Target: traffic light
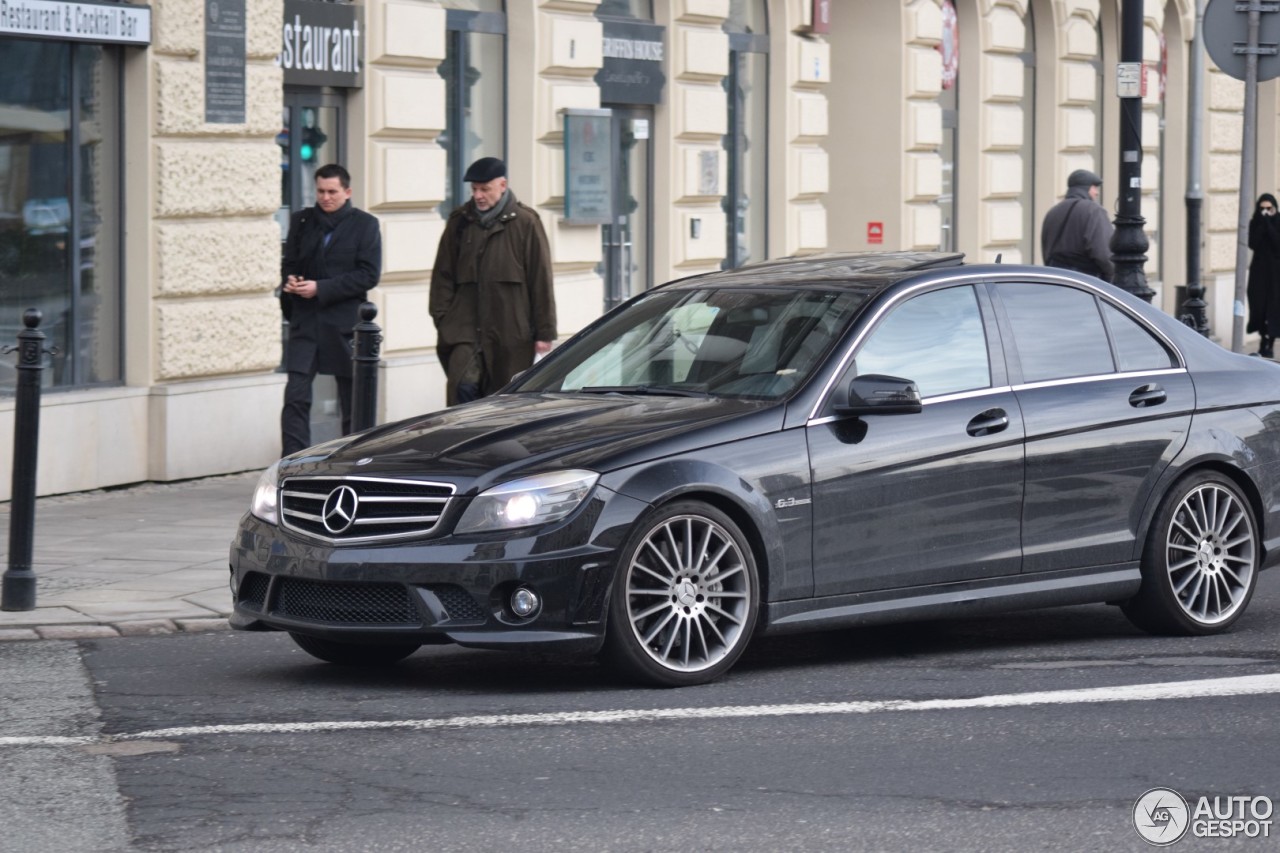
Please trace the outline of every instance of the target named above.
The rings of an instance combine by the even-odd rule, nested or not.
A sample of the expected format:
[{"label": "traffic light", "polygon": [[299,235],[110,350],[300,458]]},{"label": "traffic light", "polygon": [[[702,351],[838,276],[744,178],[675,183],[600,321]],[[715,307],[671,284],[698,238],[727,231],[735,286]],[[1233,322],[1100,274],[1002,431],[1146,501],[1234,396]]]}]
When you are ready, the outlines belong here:
[{"label": "traffic light", "polygon": [[327,135],[317,127],[303,127],[300,145],[300,156],[303,162],[310,163],[315,161],[317,152],[323,147],[327,140]]}]

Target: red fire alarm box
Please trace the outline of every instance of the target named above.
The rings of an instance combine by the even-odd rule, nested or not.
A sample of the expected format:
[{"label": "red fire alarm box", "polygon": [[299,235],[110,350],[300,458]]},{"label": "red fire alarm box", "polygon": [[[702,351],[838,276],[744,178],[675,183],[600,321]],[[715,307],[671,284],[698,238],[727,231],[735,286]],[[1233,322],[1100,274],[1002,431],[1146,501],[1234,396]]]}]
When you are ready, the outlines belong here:
[{"label": "red fire alarm box", "polygon": [[883,222],[868,222],[867,227],[867,242],[870,244],[882,244],[884,241],[884,229]]}]

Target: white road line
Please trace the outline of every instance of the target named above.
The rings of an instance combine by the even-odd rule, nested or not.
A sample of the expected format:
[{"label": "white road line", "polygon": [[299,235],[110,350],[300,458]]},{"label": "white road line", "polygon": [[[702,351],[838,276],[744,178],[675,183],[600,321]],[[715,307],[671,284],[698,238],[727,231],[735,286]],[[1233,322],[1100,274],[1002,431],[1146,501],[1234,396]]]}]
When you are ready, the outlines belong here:
[{"label": "white road line", "polygon": [[178,727],[102,736],[22,736],[0,737],[0,747],[73,746],[126,741],[153,740],[218,735],[304,733],[372,730],[429,730],[553,725],[647,722],[652,721],[861,714],[895,711],[930,711],[1022,707],[1048,705],[1171,700],[1280,693],[1280,673],[1252,676],[951,699],[863,701],[824,703],[565,712],[466,716],[415,720],[266,723]]}]

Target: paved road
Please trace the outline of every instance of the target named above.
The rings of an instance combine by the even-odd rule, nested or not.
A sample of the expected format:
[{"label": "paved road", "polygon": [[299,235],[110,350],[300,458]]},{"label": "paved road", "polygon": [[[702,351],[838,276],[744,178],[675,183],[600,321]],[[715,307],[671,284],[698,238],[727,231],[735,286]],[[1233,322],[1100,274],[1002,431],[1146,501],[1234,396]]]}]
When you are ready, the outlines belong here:
[{"label": "paved road", "polygon": [[[1152,638],[1134,631],[1112,608],[1098,606],[788,638],[758,643],[729,677],[714,685],[677,691],[634,689],[592,663],[431,647],[387,671],[353,671],[315,663],[281,635],[210,634],[0,644],[0,822],[13,849],[182,851],[521,850],[535,851],[1142,850],[1129,815],[1136,798],[1151,787],[1168,786],[1186,795],[1262,795],[1280,799],[1280,718],[1275,685],[1280,674],[1280,572],[1265,573],[1248,618],[1230,635],[1195,639]],[[1249,677],[1268,679],[1270,693],[1146,700],[1124,692],[1130,686],[1197,681],[1196,694]],[[1270,850],[1276,841],[1187,838],[1176,850]],[[986,702],[986,698],[1039,692],[1047,695],[1023,706]],[[1084,689],[1107,690],[1110,701],[1079,702]]]}]

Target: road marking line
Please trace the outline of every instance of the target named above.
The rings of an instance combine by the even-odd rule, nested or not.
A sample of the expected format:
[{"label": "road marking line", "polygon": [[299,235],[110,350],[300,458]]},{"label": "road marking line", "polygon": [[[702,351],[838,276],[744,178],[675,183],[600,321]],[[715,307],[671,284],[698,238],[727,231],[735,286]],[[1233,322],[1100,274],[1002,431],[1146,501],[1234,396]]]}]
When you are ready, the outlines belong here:
[{"label": "road marking line", "polygon": [[0,737],[0,747],[25,746],[75,746],[127,741],[166,739],[214,735],[303,733],[398,729],[424,731],[428,730],[553,725],[581,723],[616,723],[737,718],[864,714],[891,711],[929,711],[1025,707],[1043,705],[1149,701],[1254,695],[1280,693],[1280,673],[1261,675],[1150,684],[999,695],[956,699],[859,701],[825,703],[617,710],[466,716],[416,720],[255,723],[164,728],[128,733],[97,736],[22,736]]}]

